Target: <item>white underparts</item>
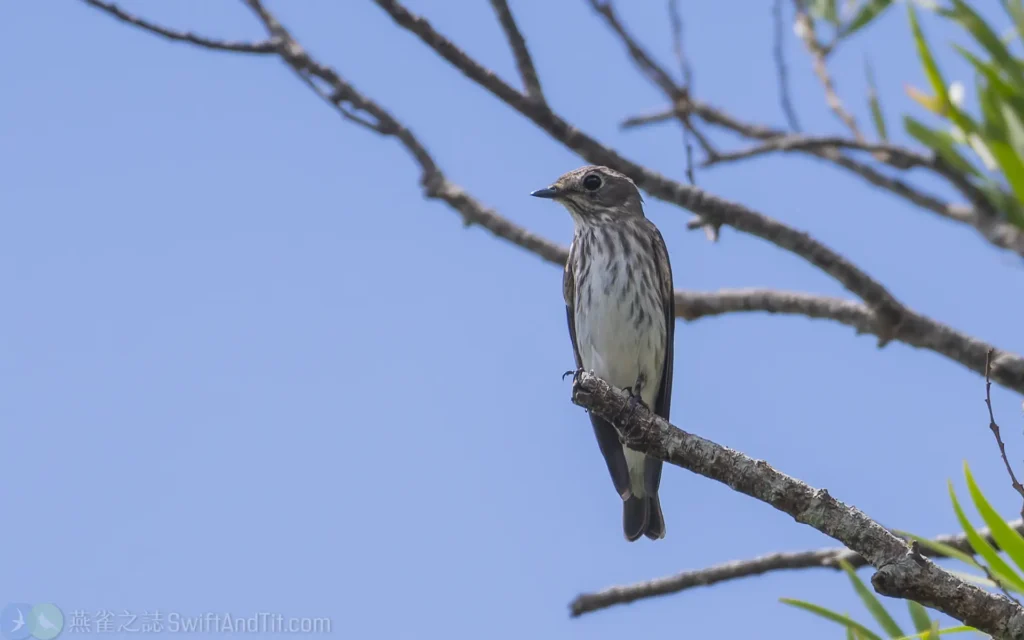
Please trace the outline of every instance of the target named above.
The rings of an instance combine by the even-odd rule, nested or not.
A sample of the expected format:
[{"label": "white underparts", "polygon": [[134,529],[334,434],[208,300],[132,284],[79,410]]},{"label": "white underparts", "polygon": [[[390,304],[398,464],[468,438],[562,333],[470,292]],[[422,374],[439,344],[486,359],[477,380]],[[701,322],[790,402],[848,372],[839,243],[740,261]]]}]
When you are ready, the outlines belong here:
[{"label": "white underparts", "polygon": [[[615,386],[622,388],[634,388],[639,379],[645,381],[640,394],[645,404],[653,409],[660,385],[666,342],[666,324],[658,292],[650,289],[658,286],[656,277],[649,277],[645,285],[640,275],[642,268],[653,269],[653,265],[644,263],[644,256],[649,255],[641,246],[631,246],[629,251],[588,251],[589,266],[586,280],[577,270],[575,288],[575,324],[578,346],[583,367]],[[644,455],[624,447],[625,458],[629,469],[632,491],[637,496],[644,496]],[[636,242],[631,234],[618,236],[628,238],[627,242]],[[637,320],[641,314],[650,320],[643,322]],[[632,269],[627,271],[626,259],[631,262]]]}]

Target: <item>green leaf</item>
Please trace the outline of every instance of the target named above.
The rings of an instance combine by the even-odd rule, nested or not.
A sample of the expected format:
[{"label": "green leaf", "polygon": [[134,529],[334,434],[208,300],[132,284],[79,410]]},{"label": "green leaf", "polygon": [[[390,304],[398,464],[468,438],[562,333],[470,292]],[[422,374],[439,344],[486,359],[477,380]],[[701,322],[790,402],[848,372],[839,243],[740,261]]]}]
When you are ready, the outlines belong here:
[{"label": "green leaf", "polygon": [[928,615],[926,608],[914,601],[908,600],[907,602],[910,615],[917,632],[928,632],[931,628],[931,621]]},{"label": "green leaf", "polygon": [[1013,561],[1018,567],[1024,569],[1024,538],[1015,530],[1007,524],[986,499],[975,482],[966,462],[964,463],[964,471],[970,495],[979,513],[989,527],[992,537],[999,546]]},{"label": "green leaf", "polygon": [[918,54],[928,80],[933,90],[943,103],[948,103],[949,101],[946,85],[943,79],[926,41],[917,19],[916,11],[913,3],[909,2],[907,4],[912,31]]},{"label": "green leaf", "polygon": [[910,533],[902,531],[896,531],[898,535],[908,538],[917,542],[923,547],[943,556],[959,560],[969,565],[976,567],[980,567],[977,561],[969,554],[961,551],[949,545]]},{"label": "green leaf", "polygon": [[838,25],[838,19],[837,0],[813,0],[810,6],[810,13],[812,17],[825,20],[834,25]]},{"label": "green leaf", "polygon": [[983,122],[979,132],[986,138],[1005,141],[1007,137],[1006,123],[1000,106],[1001,102],[997,94],[997,89],[992,85],[985,85],[980,75],[976,80],[976,91]]},{"label": "green leaf", "polygon": [[1024,36],[1024,1],[1020,0],[1002,0],[1004,10],[1010,15],[1014,22],[1016,30],[1019,36]]},{"label": "green leaf", "polygon": [[973,165],[956,150],[956,143],[948,133],[931,129],[910,116],[904,116],[904,123],[907,133],[929,148],[933,150],[951,166],[960,172],[979,175]]},{"label": "green leaf", "polygon": [[999,109],[1006,127],[1008,141],[1018,156],[1019,157],[1024,156],[1024,124],[1020,119],[1016,110],[1005,100],[999,101]]},{"label": "green leaf", "polygon": [[970,117],[965,114],[955,105],[951,101],[944,81],[917,20],[916,11],[912,2],[908,2],[907,6],[914,39],[918,53],[928,79],[944,113],[967,135],[977,130],[977,126]]},{"label": "green leaf", "polygon": [[865,62],[865,69],[868,85],[868,98],[872,119],[877,133],[880,139],[884,141],[888,140],[886,124],[878,96],[873,70],[869,62]]},{"label": "green leaf", "polygon": [[823,607],[803,601],[781,597],[780,601],[786,604],[808,611],[826,619],[836,622],[852,630],[866,640],[882,640],[879,636],[863,625],[851,619],[847,616],[842,615]]},{"label": "green leaf", "polygon": [[867,25],[892,4],[892,0],[867,0],[861,7],[857,13],[851,20],[842,30],[841,37],[846,38]]},{"label": "green leaf", "polygon": [[966,3],[961,0],[952,0],[953,10],[941,12],[955,20],[968,30],[979,43],[993,58],[1005,72],[1009,74],[1018,85],[1024,87],[1024,74],[999,37],[979,15]]},{"label": "green leaf", "polygon": [[[985,577],[963,572],[955,571],[948,572],[958,577],[967,582],[992,590],[1000,589],[1000,585]],[[1013,591],[1019,593],[1024,593],[1011,584],[1002,585],[1009,591]]]},{"label": "green leaf", "polygon": [[986,144],[1002,171],[1010,187],[1019,203],[1024,203],[1024,163],[1021,159],[1007,143],[1000,140],[986,139]]},{"label": "green leaf", "polygon": [[1002,97],[1007,98],[1015,97],[1020,95],[1020,91],[1009,84],[1001,77],[997,69],[992,64],[982,61],[970,52],[956,44],[952,46],[974,67],[976,71],[983,75],[988,82],[988,84],[1000,93]]},{"label": "green leaf", "polygon": [[933,637],[941,635],[966,632],[974,632],[978,629],[963,625],[942,629],[938,629],[938,621],[936,620],[931,628],[925,631],[912,635],[903,637],[896,640],[912,640],[923,639],[927,640]]},{"label": "green leaf", "polygon": [[840,566],[850,579],[854,589],[862,600],[872,616],[892,639],[900,637],[905,634],[886,610],[880,601],[858,576],[850,564],[845,561],[840,561]]},{"label": "green leaf", "polygon": [[[955,513],[972,547],[986,562],[990,571],[994,574],[995,578],[1008,584],[1012,584],[1019,589],[1024,589],[1024,580],[1011,569],[995,550],[975,529],[965,515],[957,499],[952,483],[949,483],[949,490]],[[1024,172],[1024,165],[1021,170]]]}]

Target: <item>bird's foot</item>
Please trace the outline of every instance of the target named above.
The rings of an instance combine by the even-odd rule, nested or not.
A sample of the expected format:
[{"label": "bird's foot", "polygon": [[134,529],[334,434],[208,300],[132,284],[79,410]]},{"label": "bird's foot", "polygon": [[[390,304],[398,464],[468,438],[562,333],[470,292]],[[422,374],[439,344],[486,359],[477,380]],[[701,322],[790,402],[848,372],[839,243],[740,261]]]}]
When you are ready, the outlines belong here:
[{"label": "bird's foot", "polygon": [[635,410],[637,406],[644,406],[646,409],[646,403],[643,401],[640,390],[640,385],[633,387],[627,387],[623,390],[627,393],[628,398],[627,405],[631,413]]},{"label": "bird's foot", "polygon": [[573,383],[575,383],[581,373],[584,371],[583,368],[578,368],[574,370],[569,370],[562,374],[562,378],[563,382],[566,377],[572,376]]},{"label": "bird's foot", "polygon": [[643,400],[637,387],[625,387],[623,389],[627,395],[627,402],[619,414],[620,418],[626,415],[625,427],[626,431],[622,431],[617,428],[620,443],[628,446],[634,436],[633,429],[630,425],[635,414],[637,407],[642,406],[646,408],[646,404]]}]

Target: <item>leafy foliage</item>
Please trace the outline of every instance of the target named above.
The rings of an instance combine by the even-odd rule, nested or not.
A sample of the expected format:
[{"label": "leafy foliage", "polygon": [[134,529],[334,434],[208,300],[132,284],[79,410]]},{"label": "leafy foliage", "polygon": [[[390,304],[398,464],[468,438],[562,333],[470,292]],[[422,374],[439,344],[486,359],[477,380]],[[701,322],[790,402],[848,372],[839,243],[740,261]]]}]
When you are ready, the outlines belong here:
[{"label": "leafy foliage", "polygon": [[[932,93],[908,86],[908,95],[924,108],[946,123],[947,130],[928,127],[910,116],[904,117],[904,125],[910,135],[932,150],[956,171],[964,175],[983,194],[991,207],[1015,225],[1024,228],[1024,123],[1020,114],[1024,113],[1024,60],[1012,53],[1009,47],[990,25],[965,0],[950,0],[950,4],[936,11],[937,15],[954,23],[971,37],[979,50],[978,54],[954,45],[954,49],[970,64],[975,73],[973,82],[979,113],[972,116],[963,107],[965,90],[960,83],[946,84],[920,23],[913,3],[907,3],[910,25],[919,58]],[[1024,25],[1024,0],[1002,0],[1003,9],[1016,30]]]}]

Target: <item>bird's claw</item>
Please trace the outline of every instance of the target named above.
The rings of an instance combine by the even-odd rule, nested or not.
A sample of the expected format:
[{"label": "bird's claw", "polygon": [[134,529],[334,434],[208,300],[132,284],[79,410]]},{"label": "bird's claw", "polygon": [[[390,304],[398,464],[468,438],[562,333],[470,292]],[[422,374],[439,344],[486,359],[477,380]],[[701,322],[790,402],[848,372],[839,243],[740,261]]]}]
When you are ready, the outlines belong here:
[{"label": "bird's claw", "polygon": [[626,390],[628,397],[627,405],[631,414],[641,402],[639,396],[633,392],[632,388],[627,388]]},{"label": "bird's claw", "polygon": [[562,376],[562,380],[571,375],[574,383],[578,377],[583,371],[582,367],[577,369],[565,371]]},{"label": "bird's claw", "polygon": [[641,405],[646,407],[646,403],[644,402],[640,393],[632,387],[627,387],[623,389],[627,394],[628,398],[627,405],[631,413],[635,411],[636,407]]}]

